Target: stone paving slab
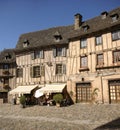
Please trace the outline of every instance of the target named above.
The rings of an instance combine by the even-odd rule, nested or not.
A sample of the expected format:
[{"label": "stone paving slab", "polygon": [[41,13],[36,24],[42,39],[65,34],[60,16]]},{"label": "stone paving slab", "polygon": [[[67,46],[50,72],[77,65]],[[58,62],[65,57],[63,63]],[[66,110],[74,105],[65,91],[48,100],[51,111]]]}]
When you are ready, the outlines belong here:
[{"label": "stone paving slab", "polygon": [[102,129],[111,130],[120,130],[120,104],[111,104],[113,105],[105,104],[94,105],[92,104],[82,104],[78,103],[67,107],[61,107],[59,108],[55,106],[34,106],[28,107],[24,109],[22,108],[18,105],[4,104],[0,106],[0,130],[96,130]]}]

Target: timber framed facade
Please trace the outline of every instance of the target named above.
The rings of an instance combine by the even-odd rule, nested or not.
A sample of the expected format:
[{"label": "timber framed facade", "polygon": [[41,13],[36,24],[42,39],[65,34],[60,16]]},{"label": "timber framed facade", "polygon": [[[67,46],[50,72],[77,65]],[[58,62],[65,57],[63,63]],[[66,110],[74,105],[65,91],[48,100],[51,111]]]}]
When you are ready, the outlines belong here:
[{"label": "timber framed facade", "polygon": [[120,103],[120,83],[119,85],[120,79],[120,8],[119,8],[109,12],[104,11],[106,12],[101,13],[101,15],[90,20],[86,21],[82,23],[81,20],[81,15],[77,14],[76,16],[75,14],[75,31],[71,33],[70,41],[69,46],[70,55],[68,58],[68,62],[69,82],[68,80],[69,91],[73,91],[74,93],[73,97],[75,102],[89,102],[93,100],[93,92],[96,96],[96,102],[99,103]]},{"label": "timber framed facade", "polygon": [[16,59],[16,86],[33,85],[42,85],[54,83],[65,83],[67,87],[67,91],[74,102],[91,102],[93,101],[99,103],[120,103],[120,7],[109,12],[103,11],[101,15],[86,21],[82,21],[82,15],[78,14],[75,15],[75,21],[74,25],[57,27],[52,28],[45,30],[34,32],[28,33],[21,35],[19,39],[15,49]]},{"label": "timber framed facade", "polygon": [[8,96],[8,92],[16,87],[16,61],[14,49],[7,49],[3,50],[0,54],[0,103],[7,103],[9,98]]}]

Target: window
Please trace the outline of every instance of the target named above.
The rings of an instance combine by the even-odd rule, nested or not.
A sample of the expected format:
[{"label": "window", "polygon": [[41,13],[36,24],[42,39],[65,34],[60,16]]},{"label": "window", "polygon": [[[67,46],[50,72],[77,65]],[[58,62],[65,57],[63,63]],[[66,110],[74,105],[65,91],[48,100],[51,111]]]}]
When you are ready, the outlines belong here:
[{"label": "window", "polygon": [[97,65],[103,65],[104,63],[103,54],[98,54],[97,57]]},{"label": "window", "polygon": [[34,66],[33,69],[34,77],[40,77],[40,66]]},{"label": "window", "polygon": [[9,65],[8,64],[4,64],[3,67],[3,69],[9,69]]},{"label": "window", "polygon": [[103,44],[102,43],[102,36],[98,36],[95,38],[96,44],[97,45]]},{"label": "window", "polygon": [[112,16],[111,14],[112,21],[115,22],[118,20],[118,14],[113,14]]},{"label": "window", "polygon": [[55,42],[59,42],[62,38],[61,34],[57,31],[56,31],[54,35],[54,38]]},{"label": "window", "polygon": [[29,44],[29,42],[26,38],[23,43],[23,46],[24,48],[28,46]]},{"label": "window", "polygon": [[35,51],[32,53],[31,54],[31,58],[32,60],[40,58],[41,59],[45,58],[44,57],[44,51],[43,50],[37,51],[39,50]]},{"label": "window", "polygon": [[87,46],[87,39],[81,39],[80,46],[80,48],[86,48]]},{"label": "window", "polygon": [[53,48],[53,55],[54,57],[59,56],[57,57],[62,56],[66,56],[66,48],[64,46],[63,48],[61,47],[58,48],[57,46],[57,48]]},{"label": "window", "polygon": [[34,66],[30,68],[30,74],[32,78],[36,78],[42,76],[46,75],[45,74],[45,66],[43,65],[39,65],[41,66]]},{"label": "window", "polygon": [[119,40],[120,38],[120,30],[112,32],[112,40],[114,41],[115,40]]},{"label": "window", "polygon": [[34,54],[35,57],[34,58],[36,59],[40,57],[40,52],[39,51],[35,51]]},{"label": "window", "polygon": [[56,64],[56,74],[66,74],[66,65],[64,64]]},{"label": "window", "polygon": [[16,72],[16,76],[19,77],[23,77],[23,68],[17,68]]},{"label": "window", "polygon": [[87,56],[83,56],[82,58],[81,56],[81,68],[87,67],[88,65],[88,60]]},{"label": "window", "polygon": [[57,56],[62,56],[62,48],[57,48]]},{"label": "window", "polygon": [[113,63],[117,63],[120,62],[120,50],[118,51],[114,51],[113,54]]},{"label": "window", "polygon": [[7,60],[11,59],[11,55],[9,54],[8,53],[5,57],[6,61]]},{"label": "window", "polygon": [[102,19],[105,19],[107,17],[108,13],[108,12],[105,11],[101,13]]},{"label": "window", "polygon": [[83,26],[84,33],[85,31],[86,33],[89,28],[89,25],[87,25]]}]

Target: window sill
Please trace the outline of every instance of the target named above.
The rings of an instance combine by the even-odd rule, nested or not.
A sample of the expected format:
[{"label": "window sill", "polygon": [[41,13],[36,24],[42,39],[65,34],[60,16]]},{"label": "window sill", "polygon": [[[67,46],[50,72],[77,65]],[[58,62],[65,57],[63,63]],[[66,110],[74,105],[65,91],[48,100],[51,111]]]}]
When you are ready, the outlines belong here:
[{"label": "window sill", "polygon": [[63,76],[65,74],[56,74],[56,76]]},{"label": "window sill", "polygon": [[120,38],[115,38],[117,39],[112,39],[113,42],[119,40],[120,40]]},{"label": "window sill", "polygon": [[96,67],[97,69],[106,67],[103,65],[96,65]]},{"label": "window sill", "polygon": [[96,70],[101,69],[107,69],[120,67],[120,63],[113,63],[112,65],[108,66],[96,66]]},{"label": "window sill", "polygon": [[102,45],[102,43],[98,43],[98,44],[95,45],[97,46]]},{"label": "window sill", "polygon": [[83,67],[85,68],[81,68],[79,69],[80,73],[82,71],[89,71],[89,68],[87,67]]}]

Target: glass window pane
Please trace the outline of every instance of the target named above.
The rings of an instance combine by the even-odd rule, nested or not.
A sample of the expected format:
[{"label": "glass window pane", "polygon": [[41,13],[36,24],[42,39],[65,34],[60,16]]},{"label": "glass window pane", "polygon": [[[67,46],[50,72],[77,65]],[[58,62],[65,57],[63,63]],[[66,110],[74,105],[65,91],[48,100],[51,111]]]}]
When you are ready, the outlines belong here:
[{"label": "glass window pane", "polygon": [[81,39],[80,48],[86,48],[87,46],[87,39]]},{"label": "glass window pane", "polygon": [[102,44],[102,36],[97,36],[96,39],[96,45]]},{"label": "glass window pane", "polygon": [[83,56],[85,57],[81,57],[81,67],[87,67],[87,56]]},{"label": "glass window pane", "polygon": [[117,51],[113,52],[113,62],[115,63],[120,62],[120,51]]},{"label": "glass window pane", "polygon": [[97,65],[103,65],[103,54],[98,54],[97,57]]}]

